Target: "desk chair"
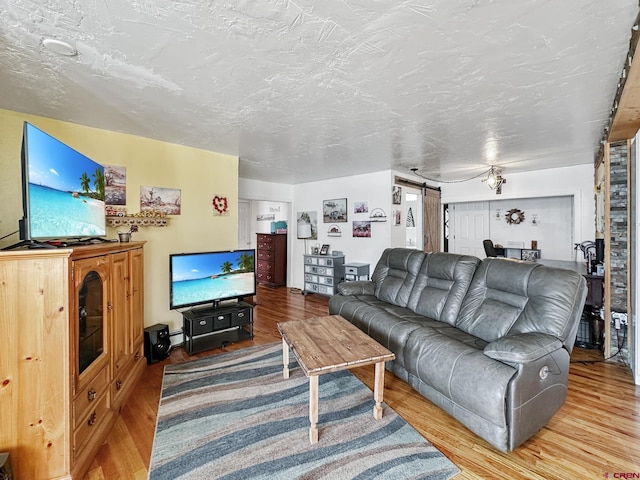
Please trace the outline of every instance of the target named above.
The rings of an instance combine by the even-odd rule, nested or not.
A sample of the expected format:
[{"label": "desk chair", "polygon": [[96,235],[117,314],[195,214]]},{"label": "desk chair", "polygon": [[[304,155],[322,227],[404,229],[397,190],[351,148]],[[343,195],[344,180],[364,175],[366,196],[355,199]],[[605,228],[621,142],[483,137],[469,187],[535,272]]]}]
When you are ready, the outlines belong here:
[{"label": "desk chair", "polygon": [[486,240],[483,240],[483,244],[486,256],[489,257],[497,257],[497,254],[493,244],[492,240],[488,239],[484,239]]}]

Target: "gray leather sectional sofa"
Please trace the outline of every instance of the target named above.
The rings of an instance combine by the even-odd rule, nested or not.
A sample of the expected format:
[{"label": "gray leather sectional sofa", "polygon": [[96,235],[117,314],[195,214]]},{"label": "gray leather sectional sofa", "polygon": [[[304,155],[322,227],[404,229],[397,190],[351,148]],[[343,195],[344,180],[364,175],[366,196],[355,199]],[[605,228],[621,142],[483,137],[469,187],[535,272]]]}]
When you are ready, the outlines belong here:
[{"label": "gray leather sectional sofa", "polygon": [[570,358],[587,292],[585,279],[575,272],[526,262],[497,258],[480,259],[470,256],[445,253],[427,253],[409,249],[396,248],[384,250],[370,281],[343,282],[329,302],[329,313],[343,316],[396,354],[396,360],[387,364],[389,369],[423,395],[502,452],[513,450],[544,426],[565,401]]}]

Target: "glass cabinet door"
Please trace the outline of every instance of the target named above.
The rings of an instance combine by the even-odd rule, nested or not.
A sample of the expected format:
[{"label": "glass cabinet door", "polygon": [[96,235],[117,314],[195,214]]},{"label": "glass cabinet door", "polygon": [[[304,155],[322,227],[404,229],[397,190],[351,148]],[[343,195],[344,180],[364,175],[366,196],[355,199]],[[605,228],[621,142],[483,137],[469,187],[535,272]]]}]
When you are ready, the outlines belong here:
[{"label": "glass cabinet door", "polygon": [[106,333],[104,327],[104,316],[103,305],[104,295],[102,279],[98,273],[92,270],[85,275],[79,290],[78,307],[79,336],[78,343],[78,373],[80,374],[102,354],[104,350],[104,337]]},{"label": "glass cabinet door", "polygon": [[110,296],[110,261],[108,256],[74,260],[73,265],[74,293],[75,299],[73,300],[74,308],[71,318],[75,325],[73,338],[74,372],[78,389],[83,386],[81,380],[84,376],[88,382],[102,368],[108,363],[110,341],[108,331],[108,327],[111,315]]}]

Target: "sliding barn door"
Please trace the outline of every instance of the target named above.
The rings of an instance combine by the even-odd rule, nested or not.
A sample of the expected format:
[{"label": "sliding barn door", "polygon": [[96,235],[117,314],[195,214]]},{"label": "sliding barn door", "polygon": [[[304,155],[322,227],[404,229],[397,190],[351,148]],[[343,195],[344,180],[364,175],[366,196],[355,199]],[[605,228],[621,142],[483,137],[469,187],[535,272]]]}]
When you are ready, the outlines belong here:
[{"label": "sliding barn door", "polygon": [[435,190],[428,188],[424,188],[423,191],[423,239],[424,251],[429,252],[437,252],[441,251],[441,194],[440,190]]}]

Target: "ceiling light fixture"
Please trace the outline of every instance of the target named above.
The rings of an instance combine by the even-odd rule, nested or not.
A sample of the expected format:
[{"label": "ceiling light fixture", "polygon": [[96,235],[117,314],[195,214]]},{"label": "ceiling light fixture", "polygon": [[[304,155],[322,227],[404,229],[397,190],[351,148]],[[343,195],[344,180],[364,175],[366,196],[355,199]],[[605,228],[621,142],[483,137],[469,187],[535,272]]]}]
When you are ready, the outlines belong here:
[{"label": "ceiling light fixture", "polygon": [[415,175],[428,180],[439,183],[451,184],[452,183],[461,183],[476,179],[485,175],[487,176],[481,180],[487,184],[491,190],[496,190],[496,194],[501,194],[501,188],[504,183],[506,183],[506,179],[501,176],[502,169],[493,165],[489,169],[481,173],[465,179],[459,180],[453,180],[449,181],[441,179],[437,179],[428,177],[419,173],[417,167],[410,168],[410,171]]},{"label": "ceiling light fixture", "polygon": [[501,194],[501,187],[507,181],[501,175],[501,170],[497,167],[492,165],[487,173],[487,175],[482,181],[486,183],[488,187],[492,190],[496,190],[496,194]]},{"label": "ceiling light fixture", "polygon": [[77,49],[67,42],[55,39],[49,38],[45,38],[42,42],[43,46],[49,50],[59,55],[71,57],[78,55]]}]

